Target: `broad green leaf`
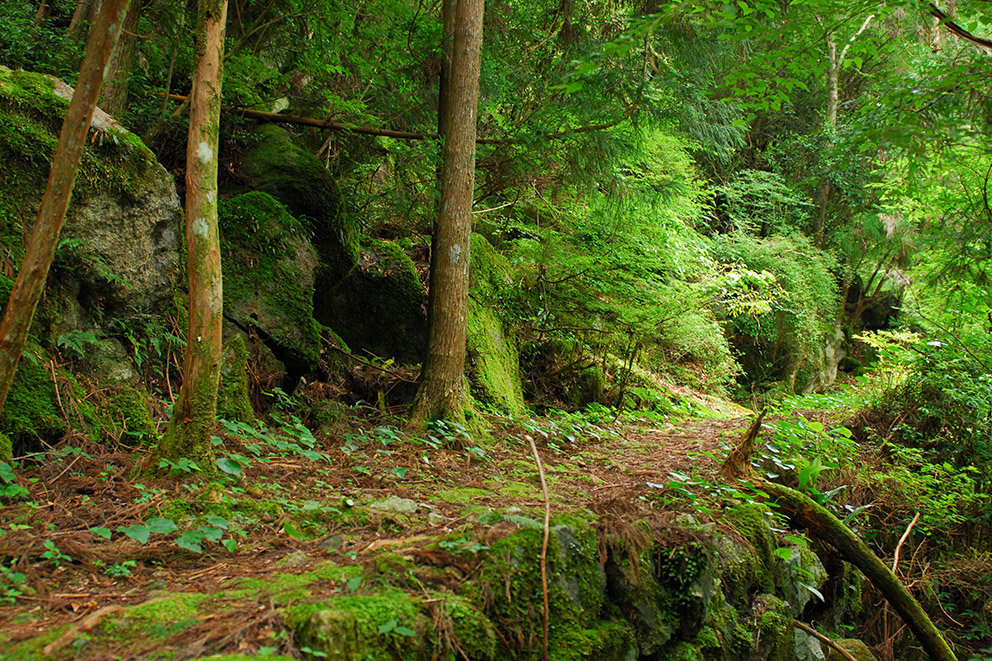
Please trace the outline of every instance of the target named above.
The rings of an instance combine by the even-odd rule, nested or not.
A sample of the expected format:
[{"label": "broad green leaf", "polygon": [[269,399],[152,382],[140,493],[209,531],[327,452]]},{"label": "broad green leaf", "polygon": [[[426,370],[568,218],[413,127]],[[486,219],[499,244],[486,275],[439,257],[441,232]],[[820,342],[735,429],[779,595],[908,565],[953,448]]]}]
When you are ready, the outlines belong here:
[{"label": "broad green leaf", "polygon": [[92,534],[103,538],[109,541],[112,537],[112,532],[110,529],[103,527],[91,527],[88,531]]},{"label": "broad green leaf", "polygon": [[177,529],[177,525],[173,520],[164,518],[153,518],[146,521],[145,525],[151,532],[159,534],[169,534]]},{"label": "broad green leaf", "polygon": [[118,531],[123,533],[130,538],[142,544],[147,543],[151,531],[145,525],[139,524],[135,524],[126,528],[122,527],[118,527]]},{"label": "broad green leaf", "polygon": [[219,469],[225,473],[239,478],[242,474],[242,466],[236,461],[227,457],[223,457],[218,459],[216,463]]}]

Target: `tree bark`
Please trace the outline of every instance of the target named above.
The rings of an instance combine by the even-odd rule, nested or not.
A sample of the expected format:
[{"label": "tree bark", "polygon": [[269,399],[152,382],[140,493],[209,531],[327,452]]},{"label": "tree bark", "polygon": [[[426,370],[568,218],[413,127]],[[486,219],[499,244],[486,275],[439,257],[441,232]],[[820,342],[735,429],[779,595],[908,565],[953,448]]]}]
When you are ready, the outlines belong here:
[{"label": "tree bark", "polygon": [[196,66],[193,82],[186,169],[186,217],[185,222],[189,299],[189,324],[183,368],[183,382],[167,429],[152,459],[152,468],[163,458],[172,461],[187,458],[197,461],[203,471],[213,472],[213,451],[209,441],[214,429],[222,347],[222,284],[217,211],[218,145],[223,55],[227,0],[200,0],[196,32]]},{"label": "tree bark", "polygon": [[131,72],[136,51],[138,22],[140,11],[140,2],[133,2],[130,7],[124,20],[121,37],[108,65],[108,71],[107,80],[100,98],[99,104],[100,108],[115,118],[119,118],[126,106]]},{"label": "tree bark", "polygon": [[82,39],[85,33],[85,29],[88,23],[92,21],[93,17],[97,15],[101,12],[101,0],[79,0],[75,9],[68,28],[68,36],[72,39]]},{"label": "tree bark", "polygon": [[2,410],[40,298],[43,291],[70,200],[75,175],[87,141],[87,135],[104,79],[104,71],[120,32],[121,19],[128,6],[128,0],[108,0],[96,19],[90,34],[76,87],[62,126],[48,181],[20,268],[0,325],[0,410]]},{"label": "tree bark", "polygon": [[431,419],[444,418],[463,421],[465,400],[464,372],[467,328],[471,214],[474,193],[475,149],[484,6],[484,0],[458,0],[455,20],[450,87],[440,125],[446,129],[441,180],[441,207],[432,246],[432,263],[430,286],[428,352],[411,416],[411,424],[419,424]]}]

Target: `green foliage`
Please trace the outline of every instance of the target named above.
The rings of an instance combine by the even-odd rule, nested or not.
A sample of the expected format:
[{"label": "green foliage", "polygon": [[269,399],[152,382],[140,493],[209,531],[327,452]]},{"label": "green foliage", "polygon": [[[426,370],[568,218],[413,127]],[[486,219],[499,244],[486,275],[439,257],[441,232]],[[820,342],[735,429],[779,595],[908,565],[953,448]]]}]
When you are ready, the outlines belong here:
[{"label": "green foliage", "polygon": [[728,330],[745,372],[749,391],[767,388],[772,382],[786,380],[789,390],[807,385],[796,378],[801,367],[817,370],[819,349],[837,317],[840,305],[836,283],[831,271],[835,263],[830,256],[816,249],[801,235],[779,235],[761,240],[755,240],[737,234],[713,238],[713,257],[732,268],[730,282],[723,287]]}]

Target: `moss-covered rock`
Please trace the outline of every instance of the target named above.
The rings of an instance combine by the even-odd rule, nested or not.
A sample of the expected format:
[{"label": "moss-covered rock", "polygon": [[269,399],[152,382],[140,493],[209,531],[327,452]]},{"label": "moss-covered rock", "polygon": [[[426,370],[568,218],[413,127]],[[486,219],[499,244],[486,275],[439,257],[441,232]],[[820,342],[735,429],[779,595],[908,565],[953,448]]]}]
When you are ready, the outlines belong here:
[{"label": "moss-covered rock", "polygon": [[299,143],[287,130],[271,123],[256,128],[254,135],[257,144],[245,155],[240,172],[250,181],[250,189],[267,192],[287,206],[293,215],[303,222],[321,261],[321,271],[318,278],[322,287],[331,287],[341,281],[358,264],[359,250],[357,223],[345,216],[338,187],[322,163]]},{"label": "moss-covered rock", "polygon": [[249,397],[248,378],[248,351],[244,336],[237,332],[225,344],[222,352],[221,373],[217,402],[217,417],[238,422],[251,423],[255,418]]},{"label": "moss-covered rock", "polygon": [[422,361],[425,352],[427,335],[426,296],[413,263],[404,250],[396,243],[382,240],[373,240],[361,247],[361,256],[357,267],[346,279],[333,289],[318,288],[315,299],[315,314],[317,319],[334,330],[354,350],[366,350],[375,355],[394,358],[402,362],[415,363]]},{"label": "moss-covered rock", "polygon": [[519,351],[515,341],[506,331],[505,325],[500,316],[505,293],[512,283],[509,263],[481,234],[473,234],[471,241],[470,278],[470,295],[467,333],[468,375],[471,392],[476,401],[500,413],[519,417],[524,411],[523,389],[519,370]]},{"label": "moss-covered rock", "polygon": [[[105,323],[109,318],[164,313],[169,307],[177,275],[181,211],[173,180],[145,145],[106,114],[98,111],[82,158],[64,228],[53,281],[66,284],[83,307]],[[0,240],[13,264],[20,262],[25,224],[34,220],[47,179],[51,159],[72,90],[58,79],[22,71],[12,71],[0,66],[0,159],[5,173],[0,182]]]},{"label": "moss-covered rock", "polygon": [[302,224],[287,211],[286,207],[267,193],[252,192],[221,202],[219,209],[222,260],[225,268],[224,291],[224,315],[243,330],[256,329],[276,356],[292,372],[303,373],[319,361],[320,329],[313,316],[314,275],[317,264],[316,256],[306,237],[306,231]]},{"label": "moss-covered rock", "polygon": [[140,444],[151,444],[156,438],[156,427],[150,415],[148,397],[144,391],[124,384],[117,384],[100,388],[93,398],[95,405],[95,416],[101,432],[105,437],[124,442],[129,445]]},{"label": "moss-covered rock", "polygon": [[[870,649],[863,641],[856,639],[841,639],[834,642],[852,656],[859,661],[876,661],[876,656],[872,653]],[[830,649],[827,661],[843,661],[843,657],[834,649]]]},{"label": "moss-covered rock", "polygon": [[[504,655],[520,659],[541,658],[543,592],[539,559],[543,537],[542,530],[523,529],[496,542],[490,548],[480,578],[487,600],[486,614],[503,632]],[[547,557],[547,570],[551,629],[549,644],[552,658],[583,658],[569,655],[576,643],[570,636],[577,630],[594,628],[598,625],[606,594],[606,577],[599,561],[596,535],[582,519],[572,519],[552,526]]]}]

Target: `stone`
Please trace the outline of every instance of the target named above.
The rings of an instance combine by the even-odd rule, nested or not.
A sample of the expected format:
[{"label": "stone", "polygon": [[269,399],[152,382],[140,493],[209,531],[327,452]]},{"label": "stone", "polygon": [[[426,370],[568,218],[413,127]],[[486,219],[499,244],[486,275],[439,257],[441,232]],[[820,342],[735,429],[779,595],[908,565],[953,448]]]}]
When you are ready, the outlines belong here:
[{"label": "stone", "polygon": [[391,496],[385,500],[372,503],[369,508],[387,512],[401,514],[412,514],[416,512],[418,508],[417,503],[410,499],[402,498],[395,496]]},{"label": "stone", "polygon": [[310,235],[321,264],[319,278],[322,289],[334,287],[358,264],[358,222],[344,213],[339,190],[323,163],[298,142],[296,138],[284,128],[271,124],[265,124],[254,130],[255,145],[244,157],[240,173],[248,180],[250,189],[268,193],[288,207],[292,215],[303,222]]}]

